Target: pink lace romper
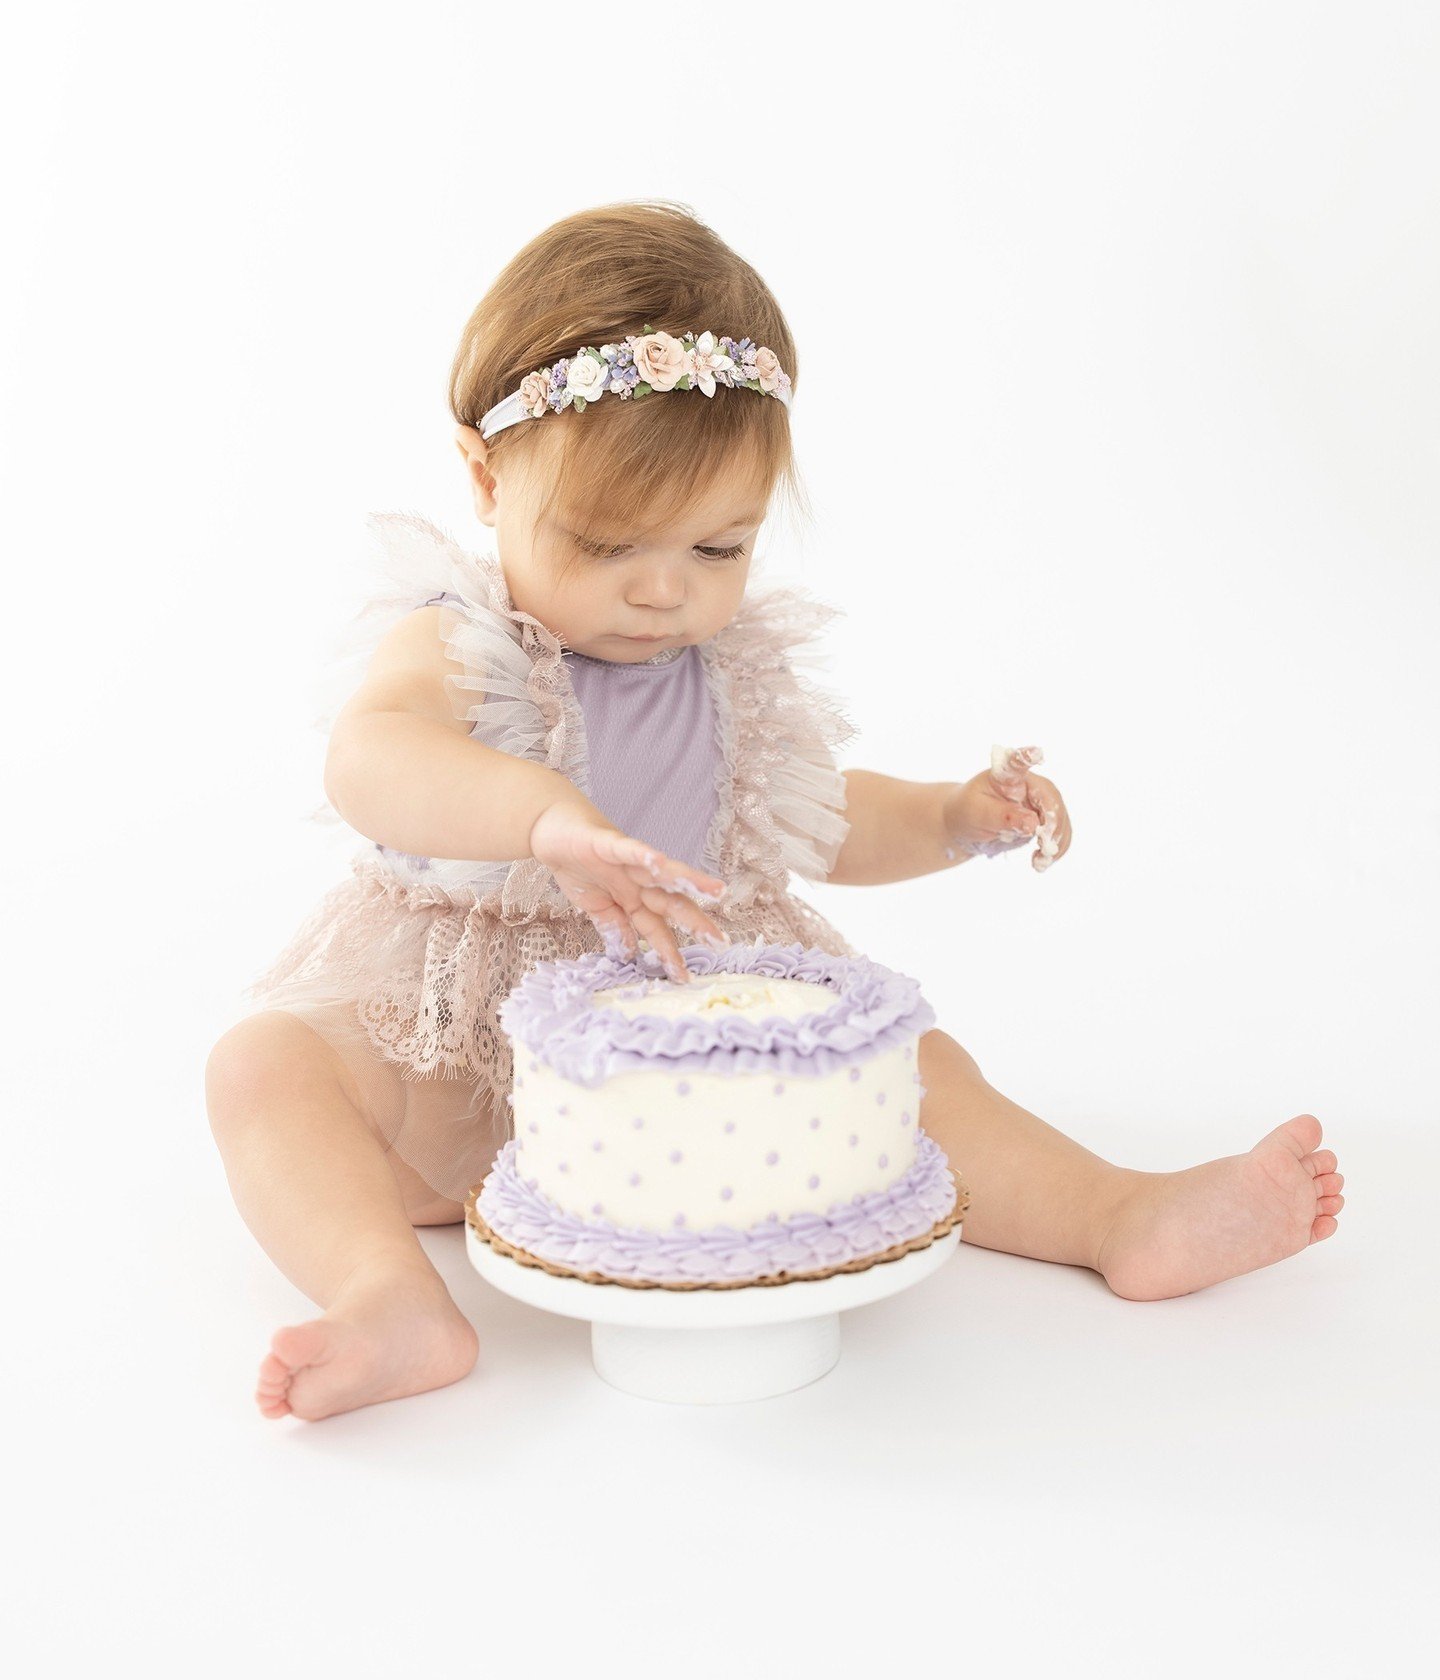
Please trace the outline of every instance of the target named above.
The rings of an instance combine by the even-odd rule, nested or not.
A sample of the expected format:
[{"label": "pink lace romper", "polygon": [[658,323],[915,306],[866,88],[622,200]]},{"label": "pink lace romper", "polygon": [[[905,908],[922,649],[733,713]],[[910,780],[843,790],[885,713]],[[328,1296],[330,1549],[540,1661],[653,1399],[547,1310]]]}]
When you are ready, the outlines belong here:
[{"label": "pink lace romper", "polygon": [[[728,888],[712,919],[736,940],[799,943],[839,955],[857,954],[829,922],[787,889],[789,873],[823,881],[847,833],[844,781],[833,754],[855,732],[836,704],[796,669],[817,657],[799,648],[838,613],[791,585],[752,586],[734,619],[709,640],[634,666],[578,655],[529,614],[514,609],[498,558],[469,553],[426,519],[406,514],[376,514],[366,521],[379,542],[387,582],[363,617],[357,665],[389,627],[418,606],[437,605],[446,652],[460,673],[447,679],[475,740],[560,771],[621,829],[720,877]],[[460,1202],[509,1134],[510,1046],[496,1019],[499,1004],[535,963],[604,948],[597,927],[560,892],[550,871],[533,858],[491,863],[418,857],[371,844],[356,858],[351,877],[327,895],[253,993],[257,1008],[287,1009],[308,1022],[358,1067],[377,1058],[398,1066],[407,1094],[386,1126],[388,1144],[440,1195]]]}]

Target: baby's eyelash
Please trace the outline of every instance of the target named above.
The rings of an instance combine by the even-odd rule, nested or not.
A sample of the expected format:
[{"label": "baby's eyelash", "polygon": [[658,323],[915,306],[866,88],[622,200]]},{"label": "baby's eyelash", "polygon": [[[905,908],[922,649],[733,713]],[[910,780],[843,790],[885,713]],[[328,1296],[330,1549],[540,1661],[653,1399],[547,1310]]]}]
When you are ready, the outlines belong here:
[{"label": "baby's eyelash", "polygon": [[[733,560],[744,553],[744,543],[723,549],[714,549],[698,546],[696,551],[708,559],[719,561]],[[581,538],[575,538],[577,545],[585,552],[600,558],[614,558],[622,551],[617,548],[606,549],[598,545],[594,545]]]}]

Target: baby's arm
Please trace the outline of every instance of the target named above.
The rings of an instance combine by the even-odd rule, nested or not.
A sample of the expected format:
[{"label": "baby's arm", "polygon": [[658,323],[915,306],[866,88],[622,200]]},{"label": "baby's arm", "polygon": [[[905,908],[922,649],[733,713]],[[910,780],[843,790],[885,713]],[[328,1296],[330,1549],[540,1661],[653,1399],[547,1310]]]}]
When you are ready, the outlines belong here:
[{"label": "baby's arm", "polygon": [[1038,839],[1031,866],[1040,872],[1068,850],[1072,836],[1069,816],[1055,783],[1033,771],[1044,755],[1038,747],[1009,748],[998,744],[992,748],[991,766],[964,783],[913,783],[863,770],[845,771],[849,830],[828,880],[844,884],[873,884],[912,878],[949,868],[975,855],[997,856]]},{"label": "baby's arm", "polygon": [[857,768],[844,772],[847,794],[844,815],[851,826],[827,881],[840,884],[879,884],[914,878],[963,863],[971,854],[950,846],[942,813],[945,803],[963,784],[912,782]]},{"label": "baby's arm", "polygon": [[471,739],[469,721],[455,715],[445,678],[463,675],[462,668],[445,654],[437,606],[416,609],[391,630],[377,649],[362,685],[341,711],[331,735],[325,769],[325,793],[340,816],[360,833],[398,851],[425,856],[482,861],[512,860],[531,856],[531,832],[542,811],[566,799],[605,819],[568,779],[556,771]]}]

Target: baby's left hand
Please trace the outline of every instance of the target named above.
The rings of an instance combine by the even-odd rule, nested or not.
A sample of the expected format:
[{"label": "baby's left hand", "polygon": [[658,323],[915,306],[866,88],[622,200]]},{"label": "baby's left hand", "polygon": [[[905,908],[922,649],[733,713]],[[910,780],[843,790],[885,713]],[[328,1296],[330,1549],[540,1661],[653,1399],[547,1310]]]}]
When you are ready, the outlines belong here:
[{"label": "baby's left hand", "polygon": [[1066,806],[1053,781],[1034,773],[1032,766],[1044,760],[1040,747],[1009,749],[997,745],[992,750],[992,766],[959,787],[944,804],[943,817],[949,846],[957,850],[993,857],[1039,838],[1031,866],[1039,873],[1069,849],[1072,832]]}]

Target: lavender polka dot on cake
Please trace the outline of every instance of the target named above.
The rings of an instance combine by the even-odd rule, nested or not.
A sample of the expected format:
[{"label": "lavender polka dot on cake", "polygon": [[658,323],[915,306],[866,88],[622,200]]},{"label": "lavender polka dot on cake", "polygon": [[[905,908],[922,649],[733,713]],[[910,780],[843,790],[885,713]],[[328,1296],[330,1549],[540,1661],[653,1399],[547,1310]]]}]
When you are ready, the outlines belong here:
[{"label": "lavender polka dot on cake", "polygon": [[727,1121],[724,1125],[724,1129],[725,1133],[733,1133],[736,1129],[734,1121]]},{"label": "lavender polka dot on cake", "polygon": [[678,1227],[686,1224],[686,1215],[682,1212],[674,1215],[673,1224]]},{"label": "lavender polka dot on cake", "polygon": [[688,1081],[680,1080],[676,1086],[676,1093],[682,1096],[690,1093],[691,1087]]},{"label": "lavender polka dot on cake", "polygon": [[538,1072],[538,1062],[532,1060],[529,1065],[529,1071],[533,1073]]},{"label": "lavender polka dot on cake", "polygon": [[861,1068],[852,1066],[849,1070],[849,1079],[853,1082],[858,1081],[861,1076]]},{"label": "lavender polka dot on cake", "polygon": [[818,1174],[811,1174],[807,1181],[808,1188],[814,1190],[819,1186],[820,1180]]},{"label": "lavender polka dot on cake", "polygon": [[730,1200],[733,1196],[733,1189],[728,1186],[721,1187],[720,1196],[722,1200]]},{"label": "lavender polka dot on cake", "polygon": [[908,1126],[910,1123],[911,1117],[908,1111],[902,1112],[901,1121],[902,1125]]},{"label": "lavender polka dot on cake", "polygon": [[562,1173],[568,1173],[569,1169],[569,1163],[563,1161],[558,1164],[558,1170]]},{"label": "lavender polka dot on cake", "polygon": [[669,1159],[671,1163],[679,1163],[682,1159],[682,1152],[678,1149],[672,1149],[669,1154]]},{"label": "lavender polka dot on cake", "polygon": [[630,1174],[628,1181],[630,1186],[638,1186],[641,1182],[641,1175],[636,1171]]},{"label": "lavender polka dot on cake", "polygon": [[539,1130],[538,1124],[532,1121],[528,1124],[528,1129],[531,1134],[537,1134]]},{"label": "lavender polka dot on cake", "polygon": [[603,1149],[603,1140],[597,1139],[592,1142],[592,1150],[598,1152]]},{"label": "lavender polka dot on cake", "polygon": [[883,1090],[876,1092],[876,1100],[878,1105],[884,1105],[886,1101],[886,1094]]},{"label": "lavender polka dot on cake", "polygon": [[773,1165],[777,1163],[779,1158],[777,1151],[772,1150],[767,1153],[765,1158],[766,1164]]},{"label": "lavender polka dot on cake", "polygon": [[591,1210],[594,1215],[601,1215],[603,1212],[603,1205],[599,1202],[595,1202],[592,1206]]},{"label": "lavender polka dot on cake", "polygon": [[848,1138],[848,1142],[851,1147],[857,1146],[859,1141],[858,1134],[851,1133]]},{"label": "lavender polka dot on cake", "polygon": [[819,1128],[821,1121],[819,1117],[812,1117],[809,1122],[810,1129],[814,1130]]},{"label": "lavender polka dot on cake", "polygon": [[557,1111],[559,1115],[568,1115],[569,1111],[568,1105],[560,1105]]},{"label": "lavender polka dot on cake", "polygon": [[639,1129],[643,1127],[644,1121],[642,1117],[636,1116],[633,1121],[632,1124],[635,1129]]},{"label": "lavender polka dot on cake", "polygon": [[773,1094],[778,1096],[783,1094],[785,1088],[783,1081],[777,1081],[773,1088]]},{"label": "lavender polka dot on cake", "polygon": [[878,1157],[878,1166],[883,1169],[888,1166],[888,1155],[883,1153]]}]

